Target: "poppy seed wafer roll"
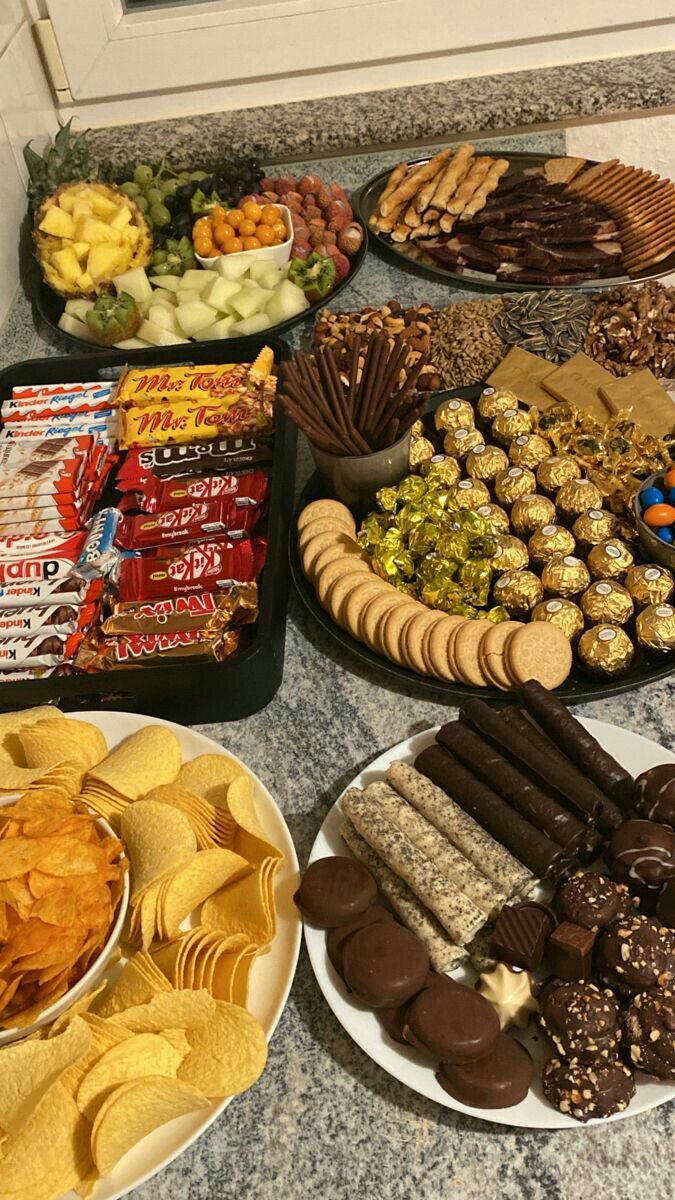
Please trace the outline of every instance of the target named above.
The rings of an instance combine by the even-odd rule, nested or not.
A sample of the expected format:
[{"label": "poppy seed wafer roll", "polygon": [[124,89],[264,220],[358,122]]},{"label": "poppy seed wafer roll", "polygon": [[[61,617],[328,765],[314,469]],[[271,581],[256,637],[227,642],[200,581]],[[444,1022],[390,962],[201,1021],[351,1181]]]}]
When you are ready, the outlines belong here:
[{"label": "poppy seed wafer roll", "polygon": [[405,925],[423,941],[428,951],[431,964],[437,972],[450,972],[467,959],[467,953],[465,949],[454,944],[444,929],[433,915],[418,899],[406,884],[392,872],[356,830],[350,821],[345,821],[341,830],[341,836],[358,861],[368,868],[378,883],[380,890]]},{"label": "poppy seed wafer roll", "polygon": [[526,895],[538,881],[527,868],[487,832],[440,788],[408,763],[399,761],[392,763],[387,772],[387,781],[425,818],[510,898],[516,895]]},{"label": "poppy seed wafer roll", "polygon": [[415,761],[415,767],[441,787],[494,837],[503,844],[540,878],[549,878],[555,881],[565,877],[576,864],[576,860],[533,825],[518,814],[500,797],[457,761],[445,748],[435,744],[422,752]]},{"label": "poppy seed wafer roll", "polygon": [[486,922],[486,914],[449,881],[428,857],[379,812],[377,803],[358,789],[351,788],[342,796],[341,805],[344,814],[392,871],[404,880],[417,897],[436,917],[455,943],[465,945]]},{"label": "poppy seed wafer roll", "polygon": [[503,750],[506,756],[524,766],[528,773],[548,786],[555,798],[581,816],[594,822],[602,832],[611,832],[623,820],[619,809],[602,792],[553,746],[550,751],[542,742],[543,735],[530,736],[523,733],[483,701],[477,699],[467,701],[460,710],[460,718]]},{"label": "poppy seed wafer roll", "polygon": [[508,802],[523,816],[569,853],[580,853],[590,861],[600,841],[599,836],[588,824],[583,824],[524,774],[486,740],[463,722],[453,721],[439,729],[436,740],[444,746],[470,770]]},{"label": "poppy seed wafer roll", "polygon": [[617,762],[570,712],[560,700],[534,680],[530,680],[521,687],[520,694],[528,711],[550,737],[554,739],[578,767],[589,775],[594,782],[627,813],[633,802],[634,780],[630,773]]},{"label": "poppy seed wafer roll", "polygon": [[382,814],[400,829],[403,834],[431,859],[440,871],[462,892],[490,917],[496,917],[506,901],[506,894],[490,881],[429,822],[384,781],[378,781],[365,788],[365,795],[375,800]]}]

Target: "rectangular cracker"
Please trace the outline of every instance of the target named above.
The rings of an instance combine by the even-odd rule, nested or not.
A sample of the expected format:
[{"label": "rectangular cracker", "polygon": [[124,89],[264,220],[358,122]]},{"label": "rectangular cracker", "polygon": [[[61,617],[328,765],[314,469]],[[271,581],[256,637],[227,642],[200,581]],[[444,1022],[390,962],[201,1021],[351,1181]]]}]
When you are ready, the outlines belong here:
[{"label": "rectangular cracker", "polygon": [[496,388],[510,389],[526,404],[533,405],[542,412],[553,403],[552,397],[541,386],[544,379],[557,369],[555,364],[518,346],[513,346],[502,361],[487,378],[487,383]]},{"label": "rectangular cracker", "polygon": [[659,437],[672,432],[675,421],[675,405],[671,397],[649,369],[642,369],[628,376],[613,378],[611,382],[600,387],[600,394],[612,415],[629,408],[632,410],[632,415],[646,433]]}]

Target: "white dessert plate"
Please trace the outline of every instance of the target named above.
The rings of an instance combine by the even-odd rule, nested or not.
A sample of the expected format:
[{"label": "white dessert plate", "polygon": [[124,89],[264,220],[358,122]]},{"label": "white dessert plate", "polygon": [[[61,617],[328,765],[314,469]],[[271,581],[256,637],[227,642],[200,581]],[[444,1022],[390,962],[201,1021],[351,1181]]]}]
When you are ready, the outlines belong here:
[{"label": "white dessert plate", "polygon": [[[627,1110],[603,1121],[595,1119],[583,1125],[552,1107],[544,1098],[541,1086],[541,1068],[552,1052],[548,1040],[531,1024],[525,1032],[515,1031],[534,1059],[533,1083],[528,1096],[519,1105],[501,1109],[483,1109],[466,1107],[450,1096],[436,1080],[434,1063],[427,1055],[394,1042],[386,1033],[375,1013],[359,1003],[350,995],[327,957],[325,931],[305,925],[305,938],[311,963],[319,986],[330,1007],[348,1034],[367,1055],[393,1077],[419,1094],[443,1106],[478,1119],[518,1128],[555,1129],[577,1129],[600,1125],[643,1113],[675,1098],[675,1086],[654,1081],[639,1073],[636,1077],[636,1093]],[[675,762],[675,755],[644,737],[598,720],[583,719],[583,724],[614,757],[634,775],[662,762]],[[411,763],[422,750],[433,743],[438,726],[398,743],[375,759],[349,783],[348,787],[363,788],[383,776],[391,763],[400,760]],[[328,814],[313,845],[309,861],[332,855],[351,855],[339,834],[343,820],[339,798]],[[471,968],[461,967],[452,976],[463,982],[473,982],[477,977]]]},{"label": "white dessert plate", "polygon": [[[254,780],[254,797],[261,822],[270,840],[282,851],[284,858],[276,877],[277,928],[269,952],[257,958],[251,969],[248,1008],[261,1023],[269,1040],[273,1035],[284,1008],[294,978],[301,938],[301,925],[292,899],[298,883],[298,862],[291,835],[281,812],[268,790],[246,764],[241,763]],[[98,1182],[95,1200],[119,1200],[151,1178],[181,1154],[207,1130],[232,1101],[228,1098],[209,1109],[188,1114],[164,1125],[138,1143],[116,1166],[112,1173]],[[209,738],[173,722],[113,711],[93,712],[67,713],[69,718],[85,720],[101,728],[111,750],[123,739],[147,724],[161,724],[173,731],[180,743],[184,762],[206,753],[227,754],[238,761],[237,757]],[[78,1194],[70,1190],[60,1200],[79,1200]]]}]

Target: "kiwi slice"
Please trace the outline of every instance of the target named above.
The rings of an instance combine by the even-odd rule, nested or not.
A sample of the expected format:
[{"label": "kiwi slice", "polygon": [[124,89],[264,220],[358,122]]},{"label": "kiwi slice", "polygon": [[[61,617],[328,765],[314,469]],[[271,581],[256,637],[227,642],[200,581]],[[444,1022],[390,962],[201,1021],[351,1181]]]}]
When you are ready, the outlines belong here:
[{"label": "kiwi slice", "polygon": [[289,279],[304,292],[307,299],[311,303],[319,301],[328,295],[335,286],[337,273],[334,259],[323,256],[314,251],[308,255],[307,259],[295,258],[291,261],[289,272]]}]

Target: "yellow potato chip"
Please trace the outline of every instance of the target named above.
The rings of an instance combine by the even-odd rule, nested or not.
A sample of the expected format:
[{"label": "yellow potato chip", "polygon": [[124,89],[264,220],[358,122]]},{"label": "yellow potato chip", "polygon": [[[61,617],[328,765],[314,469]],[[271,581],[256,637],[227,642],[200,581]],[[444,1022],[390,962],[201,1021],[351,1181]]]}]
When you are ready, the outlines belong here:
[{"label": "yellow potato chip", "polygon": [[234,837],[236,826],[229,814],[211,804],[201,797],[175,783],[155,788],[145,796],[145,800],[156,800],[173,806],[183,811],[188,818],[195,833],[199,849],[218,848],[226,848],[230,846]]},{"label": "yellow potato chip", "polygon": [[0,714],[0,763],[7,763],[22,767],[27,766],[19,735],[21,730],[39,720],[49,718],[57,719],[64,716],[56,706],[45,705],[14,712]]},{"label": "yellow potato chip", "polygon": [[82,1019],[76,1018],[65,1032],[49,1040],[23,1041],[11,1044],[2,1050],[0,1061],[2,1065],[0,1072],[0,1128],[6,1133],[12,1135],[19,1131],[44,1096],[67,1068],[89,1052],[92,1039],[91,1031]]},{"label": "yellow potato chip", "polygon": [[93,1123],[102,1104],[116,1087],[128,1081],[150,1076],[158,1077],[163,1076],[175,1078],[184,1056],[161,1035],[154,1033],[136,1034],[105,1053],[85,1076],[80,1085],[76,1097],[76,1102],[80,1111]]},{"label": "yellow potato chip", "polygon": [[159,725],[146,725],[125,739],[101,762],[88,773],[86,783],[97,785],[101,791],[133,801],[138,800],[154,786],[172,782],[177,776],[181,766],[181,752],[178,740],[171,730]]},{"label": "yellow potato chip", "polygon": [[177,990],[167,994],[159,994],[145,1004],[130,1008],[109,1018],[105,1024],[111,1027],[118,1027],[134,1033],[149,1032],[161,1032],[166,1028],[179,1028],[186,1029],[195,1028],[210,1020],[215,1015],[215,1002],[206,991]]},{"label": "yellow potato chip", "polygon": [[163,945],[152,949],[149,955],[151,960],[169,982],[174,986],[178,986],[175,981],[175,966],[182,942],[182,938],[177,938]]},{"label": "yellow potato chip", "polygon": [[171,991],[170,985],[160,971],[156,968],[157,978],[150,978],[142,966],[142,958],[148,958],[144,951],[140,951],[126,963],[120,975],[108,988],[105,995],[97,1005],[96,1012],[98,1016],[107,1017],[133,1006],[145,1003],[160,991]]},{"label": "yellow potato chip", "polygon": [[267,1057],[267,1042],[263,1028],[254,1017],[241,1007],[221,1001],[216,1001],[214,1017],[199,1029],[191,1029],[187,1035],[192,1049],[178,1068],[178,1078],[200,1089],[212,1100],[241,1093],[253,1084],[263,1071]]},{"label": "yellow potato chip", "polygon": [[32,769],[16,766],[10,762],[0,761],[0,792],[8,793],[24,790],[43,777],[45,773],[43,768]]},{"label": "yellow potato chip", "polygon": [[98,727],[87,722],[70,719],[60,716],[40,719],[22,728],[18,735],[23,749],[26,766],[30,768],[50,768],[65,761],[75,763],[82,767],[82,774],[102,760],[108,753],[107,741]]},{"label": "yellow potato chip", "polygon": [[210,1106],[207,1097],[194,1086],[174,1078],[151,1077],[123,1083],[109,1095],[100,1108],[93,1126],[91,1140],[93,1157],[100,1175],[107,1175],[121,1158],[140,1140],[165,1123],[189,1112]]},{"label": "yellow potato chip", "polygon": [[161,1036],[167,1040],[180,1054],[183,1059],[190,1050],[190,1044],[188,1040],[186,1030],[180,1029],[163,1029]]},{"label": "yellow potato chip", "polygon": [[4,1142],[0,1162],[0,1195],[7,1200],[54,1200],[73,1189],[79,1192],[81,1181],[90,1177],[92,1166],[90,1147],[90,1127],[66,1089],[58,1081],[41,1099],[19,1131]]},{"label": "yellow potato chip", "polygon": [[180,786],[195,793],[216,807],[227,810],[227,789],[234,779],[245,773],[242,765],[226,754],[203,754],[183,764],[178,773],[177,781]]},{"label": "yellow potato chip", "polygon": [[65,1012],[60,1014],[46,1029],[46,1037],[50,1039],[58,1034],[68,1027],[77,1016],[83,1016],[88,1013],[91,1006],[95,1004],[98,998],[109,987],[106,979],[96,986],[90,989],[69,1007]]},{"label": "yellow potato chip", "polygon": [[240,933],[246,934],[250,941],[260,946],[267,944],[274,934],[274,909],[270,907],[269,875],[276,867],[278,860],[269,859],[256,867],[252,873],[223,888],[204,902],[201,915],[201,923],[206,929],[218,931],[225,935]]},{"label": "yellow potato chip", "polygon": [[246,860],[226,849],[212,849],[197,853],[190,862],[178,868],[166,884],[165,891],[158,904],[161,913],[160,922],[164,938],[172,938],[178,935],[181,921],[208,897],[228,883],[237,879],[250,872],[250,867]]},{"label": "yellow potato chip", "polygon": [[196,853],[197,847],[196,839],[188,817],[178,809],[154,800],[141,800],[128,806],[122,817],[121,828],[122,838],[127,848],[131,864],[132,892],[134,898],[148,885],[176,866]]}]

